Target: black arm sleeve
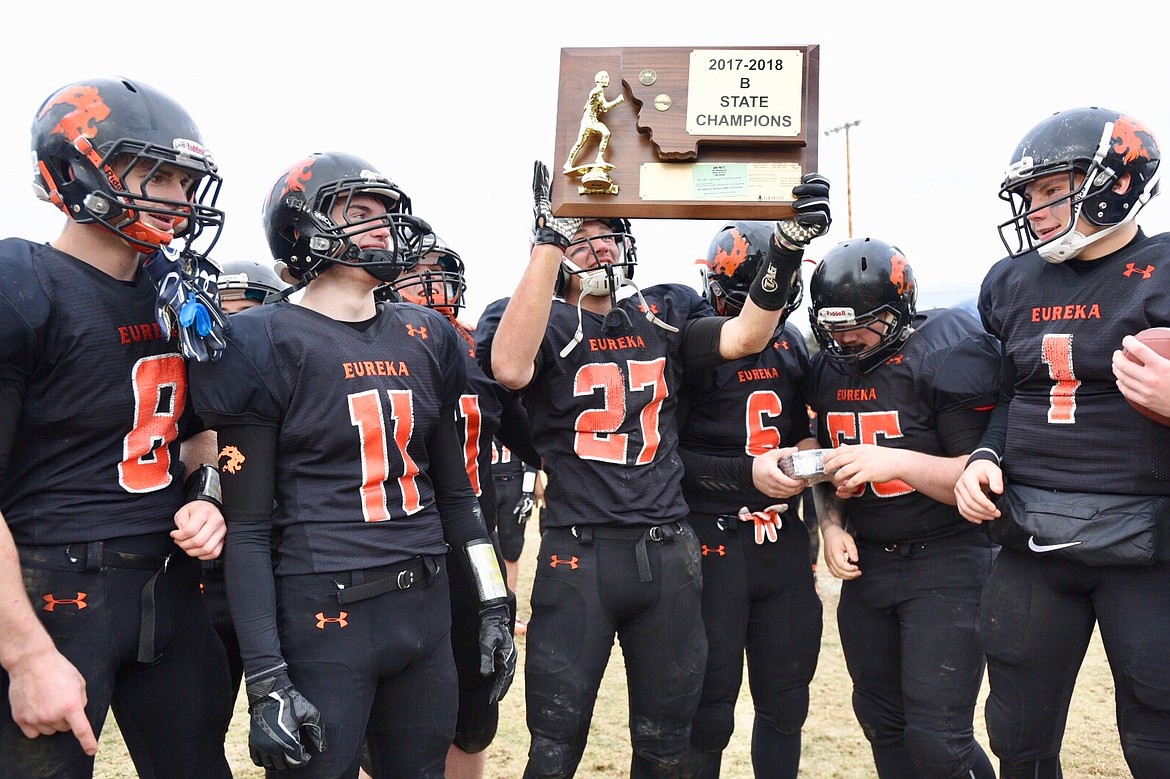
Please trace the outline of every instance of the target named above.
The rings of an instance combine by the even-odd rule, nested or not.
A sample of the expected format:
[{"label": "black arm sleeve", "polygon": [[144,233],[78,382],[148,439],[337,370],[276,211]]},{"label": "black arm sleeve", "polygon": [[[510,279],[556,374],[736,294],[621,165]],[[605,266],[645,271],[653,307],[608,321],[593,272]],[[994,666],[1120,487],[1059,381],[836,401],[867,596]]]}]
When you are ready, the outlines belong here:
[{"label": "black arm sleeve", "polygon": [[998,401],[995,409],[991,413],[984,431],[975,448],[992,450],[998,458],[1002,459],[1005,449],[1008,425],[1009,407],[1014,394],[1016,375],[1014,366],[1005,348],[1001,361],[1001,385]]},{"label": "black arm sleeve", "polygon": [[440,412],[439,422],[428,440],[428,450],[430,457],[429,475],[435,489],[437,503],[447,542],[453,549],[462,549],[467,542],[479,539],[487,539],[489,535],[478,501],[470,484],[456,427],[456,417],[453,406],[444,406]]},{"label": "black arm sleeve", "polygon": [[274,427],[261,425],[237,425],[218,428],[218,446],[231,446],[248,453],[247,466],[233,473],[221,470],[225,518],[228,530],[223,553],[230,609],[239,640],[246,678],[251,679],[267,675],[284,664],[279,641],[272,550],[272,523],[278,430]]},{"label": "black arm sleeve", "polygon": [[685,468],[684,479],[699,489],[722,492],[747,490],[753,487],[752,468],[753,458],[749,456],[724,456],[700,454],[680,447],[679,452]]},{"label": "black arm sleeve", "polygon": [[727,361],[720,355],[719,346],[721,329],[729,317],[705,316],[688,321],[683,327],[682,356],[688,372],[708,370]]},{"label": "black arm sleeve", "polygon": [[541,459],[533,444],[530,425],[526,410],[521,402],[518,394],[504,390],[500,397],[503,407],[500,427],[495,436],[527,465],[537,470],[543,469]]}]

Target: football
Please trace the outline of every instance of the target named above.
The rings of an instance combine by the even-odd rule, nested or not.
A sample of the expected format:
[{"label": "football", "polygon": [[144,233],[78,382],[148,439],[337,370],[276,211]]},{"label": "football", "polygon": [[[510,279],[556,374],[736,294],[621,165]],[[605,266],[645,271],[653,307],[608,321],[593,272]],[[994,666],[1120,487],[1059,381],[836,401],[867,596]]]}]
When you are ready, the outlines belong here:
[{"label": "football", "polygon": [[[1134,334],[1136,338],[1162,356],[1170,359],[1170,327],[1151,327]],[[1164,416],[1148,408],[1129,400],[1131,406],[1145,417],[1161,425],[1170,426],[1170,417]],[[1132,361],[1141,364],[1141,361],[1137,359],[1126,350],[1122,352]]]}]

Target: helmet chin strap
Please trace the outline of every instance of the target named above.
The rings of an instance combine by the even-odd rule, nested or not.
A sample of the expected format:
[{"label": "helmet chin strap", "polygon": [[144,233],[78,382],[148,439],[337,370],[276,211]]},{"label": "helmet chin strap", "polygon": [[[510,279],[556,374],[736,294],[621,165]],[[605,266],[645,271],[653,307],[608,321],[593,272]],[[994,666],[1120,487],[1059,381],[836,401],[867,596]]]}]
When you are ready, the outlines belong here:
[{"label": "helmet chin strap", "polygon": [[1068,260],[1074,259],[1086,248],[1101,239],[1111,234],[1130,221],[1128,219],[1091,235],[1087,236],[1075,230],[1071,230],[1060,238],[1038,249],[1040,256],[1047,262],[1053,264],[1060,264]]},{"label": "helmet chin strap", "polygon": [[[623,273],[616,273],[608,265],[606,269],[608,292],[611,298],[611,309],[605,313],[601,332],[605,334],[613,330],[628,328],[632,325],[626,312],[617,307],[617,290],[622,287],[631,287],[639,298],[647,320],[653,324],[668,331],[678,333],[679,329],[657,318],[654,314],[637,285],[625,277]],[[585,294],[580,294],[578,298],[577,309],[578,325],[573,338],[559,353],[562,358],[570,354],[583,339],[583,321],[582,304]]]}]

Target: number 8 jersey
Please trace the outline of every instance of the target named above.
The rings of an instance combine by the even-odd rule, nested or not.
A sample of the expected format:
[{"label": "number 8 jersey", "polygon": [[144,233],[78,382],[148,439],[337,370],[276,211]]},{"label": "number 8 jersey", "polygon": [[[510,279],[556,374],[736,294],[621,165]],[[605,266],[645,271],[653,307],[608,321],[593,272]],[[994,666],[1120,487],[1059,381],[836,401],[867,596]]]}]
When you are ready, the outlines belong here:
[{"label": "number 8 jersey", "polygon": [[156,288],[141,272],[134,283],[122,281],[48,245],[12,238],[0,242],[0,380],[20,384],[23,394],[22,409],[0,488],[0,506],[18,545],[64,544],[172,531],[175,513],[184,502],[178,444],[197,430],[187,402],[187,371],[175,342],[165,341],[155,319]]}]

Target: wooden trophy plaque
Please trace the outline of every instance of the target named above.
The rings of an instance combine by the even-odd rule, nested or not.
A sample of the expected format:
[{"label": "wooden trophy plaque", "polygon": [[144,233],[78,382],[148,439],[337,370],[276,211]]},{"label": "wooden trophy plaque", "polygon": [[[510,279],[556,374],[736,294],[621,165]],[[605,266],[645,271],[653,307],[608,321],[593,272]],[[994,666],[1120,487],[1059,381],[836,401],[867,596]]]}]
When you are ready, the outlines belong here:
[{"label": "wooden trophy plaque", "polygon": [[554,159],[550,165],[553,213],[561,217],[602,217],[775,220],[791,217],[792,190],[803,174],[817,170],[819,45],[735,48],[562,48]]}]

